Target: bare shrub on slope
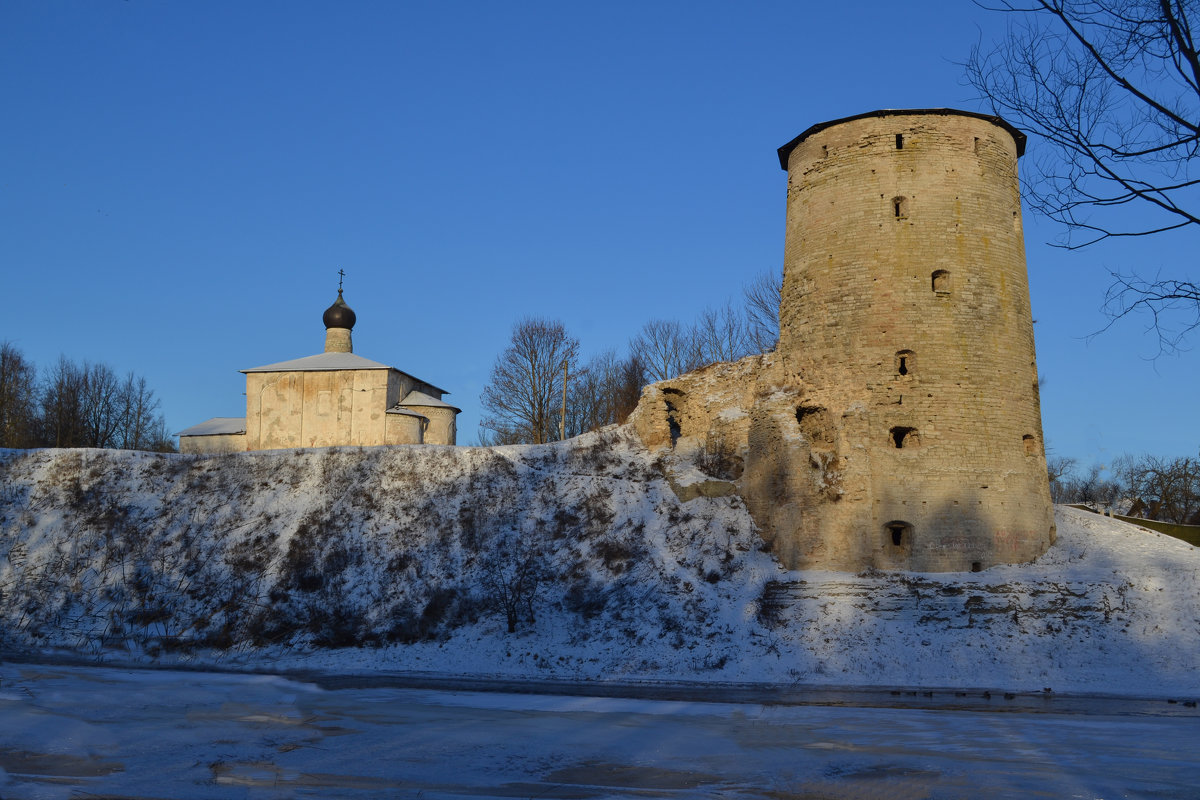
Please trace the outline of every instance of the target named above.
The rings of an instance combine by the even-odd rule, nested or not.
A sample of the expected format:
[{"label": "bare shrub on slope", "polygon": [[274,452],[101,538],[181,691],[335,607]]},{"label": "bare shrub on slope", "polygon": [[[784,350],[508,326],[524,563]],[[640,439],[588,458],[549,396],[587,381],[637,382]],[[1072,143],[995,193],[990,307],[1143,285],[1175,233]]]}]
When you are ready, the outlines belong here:
[{"label": "bare shrub on slope", "polygon": [[521,622],[532,625],[535,621],[535,607],[539,591],[546,576],[545,555],[530,538],[522,537],[519,533],[511,531],[491,539],[489,550],[482,555],[481,582],[487,610],[501,612],[506,620],[508,634],[515,633]]}]

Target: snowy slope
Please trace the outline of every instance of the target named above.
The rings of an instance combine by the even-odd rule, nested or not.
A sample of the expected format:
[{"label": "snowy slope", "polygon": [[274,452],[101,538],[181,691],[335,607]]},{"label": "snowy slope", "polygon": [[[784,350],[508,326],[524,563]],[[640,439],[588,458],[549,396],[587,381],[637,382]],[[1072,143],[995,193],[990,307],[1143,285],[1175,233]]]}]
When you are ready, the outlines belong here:
[{"label": "snowy slope", "polygon": [[[519,676],[990,688],[1200,696],[1200,551],[1177,540],[1087,512],[1059,509],[1057,546],[1035,563],[963,574],[862,574],[782,571],[764,551],[737,496],[680,501],[667,483],[668,466],[643,449],[628,429],[615,428],[557,445],[495,448],[394,447],[183,456],[89,450],[0,451],[0,640],[9,651],[67,650],[117,660]],[[504,608],[516,588],[511,635]]]}]

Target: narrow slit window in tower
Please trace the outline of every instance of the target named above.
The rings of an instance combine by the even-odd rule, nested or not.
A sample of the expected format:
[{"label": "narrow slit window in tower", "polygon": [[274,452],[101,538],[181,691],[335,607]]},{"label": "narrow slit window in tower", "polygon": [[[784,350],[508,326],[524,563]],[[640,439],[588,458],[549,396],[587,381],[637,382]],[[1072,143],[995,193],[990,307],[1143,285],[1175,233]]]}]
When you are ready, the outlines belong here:
[{"label": "narrow slit window in tower", "polygon": [[890,436],[896,449],[912,448],[918,446],[919,442],[919,438],[915,428],[904,426],[896,426],[890,429]]},{"label": "narrow slit window in tower", "polygon": [[892,201],[894,214],[897,219],[901,219],[907,217],[907,200],[904,196],[893,197]]},{"label": "narrow slit window in tower", "polygon": [[942,294],[949,294],[951,285],[950,278],[950,272],[946,270],[936,270],[931,275],[931,281],[932,289],[935,293]]},{"label": "narrow slit window in tower", "polygon": [[903,134],[895,134],[895,143],[896,149],[903,149],[904,145],[904,138]]},{"label": "narrow slit window in tower", "polygon": [[897,520],[888,523],[884,526],[892,545],[896,547],[901,547],[911,543],[905,539],[910,539],[911,524],[903,521]]},{"label": "narrow slit window in tower", "polygon": [[895,368],[898,375],[902,376],[907,376],[913,373],[915,366],[915,353],[908,349],[899,351],[895,355]]}]

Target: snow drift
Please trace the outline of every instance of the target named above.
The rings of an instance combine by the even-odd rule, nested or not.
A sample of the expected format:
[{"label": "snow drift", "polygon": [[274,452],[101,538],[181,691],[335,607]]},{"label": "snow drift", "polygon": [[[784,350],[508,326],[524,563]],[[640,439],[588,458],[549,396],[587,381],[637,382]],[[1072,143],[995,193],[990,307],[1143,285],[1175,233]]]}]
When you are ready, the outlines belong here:
[{"label": "snow drift", "polygon": [[93,450],[0,451],[0,642],[10,651],[64,650],[110,659],[338,669],[415,670],[482,675],[952,687],[1200,695],[1200,550],[1168,537],[1082,511],[1058,509],[1059,542],[1034,564],[958,574],[784,572],[764,549],[738,496],[711,497],[672,490],[689,482],[685,470],[644,449],[627,428],[613,428],[555,445],[490,448],[417,447],[342,448],[188,456]]}]

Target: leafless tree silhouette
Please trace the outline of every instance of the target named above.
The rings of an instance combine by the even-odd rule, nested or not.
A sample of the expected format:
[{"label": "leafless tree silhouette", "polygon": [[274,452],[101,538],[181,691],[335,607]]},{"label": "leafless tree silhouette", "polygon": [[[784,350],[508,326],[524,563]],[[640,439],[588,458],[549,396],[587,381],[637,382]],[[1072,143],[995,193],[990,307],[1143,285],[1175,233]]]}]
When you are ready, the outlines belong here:
[{"label": "leafless tree silhouette", "polygon": [[[1200,18],[1196,0],[1001,0],[984,8],[1010,14],[1008,36],[995,46],[975,46],[965,66],[967,78],[995,113],[1042,140],[1023,181],[1026,200],[1033,209],[1066,227],[1062,247],[1078,249],[1107,239],[1153,235],[1200,226],[1200,59],[1192,23]],[[1174,351],[1200,324],[1200,286],[1187,272],[1177,278],[1141,278],[1136,267],[1130,272],[1116,272],[1104,308],[1113,320],[1146,311],[1163,351]]]}]

